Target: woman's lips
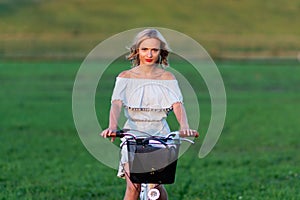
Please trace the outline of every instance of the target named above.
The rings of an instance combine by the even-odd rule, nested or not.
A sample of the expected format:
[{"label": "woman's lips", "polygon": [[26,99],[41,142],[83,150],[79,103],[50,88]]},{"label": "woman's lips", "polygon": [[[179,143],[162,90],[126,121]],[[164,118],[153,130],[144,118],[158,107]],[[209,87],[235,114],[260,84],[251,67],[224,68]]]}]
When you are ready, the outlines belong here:
[{"label": "woman's lips", "polygon": [[152,59],[144,59],[148,62],[152,62]]}]

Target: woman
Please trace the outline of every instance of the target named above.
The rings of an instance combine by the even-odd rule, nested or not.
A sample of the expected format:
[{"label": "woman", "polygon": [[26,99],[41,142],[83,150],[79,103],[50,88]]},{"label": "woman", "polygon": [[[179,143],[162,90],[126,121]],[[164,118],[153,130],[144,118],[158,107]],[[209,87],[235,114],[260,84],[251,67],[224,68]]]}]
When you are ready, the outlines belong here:
[{"label": "woman", "polygon": [[[109,127],[100,134],[105,138],[109,137],[111,133],[117,130],[118,125],[118,121],[122,107],[124,108],[124,112],[127,119],[124,128],[143,131],[153,135],[166,134],[170,132],[166,119],[169,112],[173,111],[180,126],[180,130],[187,136],[192,136],[197,132],[194,130],[190,130],[185,110],[183,104],[182,96],[177,81],[172,73],[165,70],[159,66],[168,66],[168,62],[167,58],[169,53],[169,48],[167,42],[158,30],[154,29],[146,29],[138,33],[130,50],[130,54],[127,58],[131,61],[133,65],[132,69],[121,72],[116,80],[115,86],[112,97],[109,121]],[[120,162],[120,166],[118,174],[119,177],[125,177],[127,185],[124,199],[138,199],[140,188],[140,184],[133,184],[128,177],[129,171],[128,160],[125,146],[122,150],[122,157]],[[161,194],[159,199],[167,199],[167,192],[161,184],[158,188]],[[139,131],[134,134],[138,135]]]}]

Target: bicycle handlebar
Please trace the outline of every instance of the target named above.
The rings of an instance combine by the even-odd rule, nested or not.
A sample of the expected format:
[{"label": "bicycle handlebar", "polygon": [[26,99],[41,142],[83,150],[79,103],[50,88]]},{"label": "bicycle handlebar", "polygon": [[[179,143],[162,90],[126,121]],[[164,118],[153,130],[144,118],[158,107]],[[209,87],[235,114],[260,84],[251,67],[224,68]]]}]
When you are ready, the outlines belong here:
[{"label": "bicycle handlebar", "polygon": [[[122,130],[118,130],[112,133],[111,133],[109,137],[117,137],[121,138],[125,136],[131,136],[135,137],[135,135],[130,133],[126,133],[131,130],[129,129],[120,129]],[[192,133],[192,135],[188,136],[185,134],[184,135],[184,131],[179,131],[179,136],[182,137],[199,137],[199,133],[198,132],[194,130]]]}]

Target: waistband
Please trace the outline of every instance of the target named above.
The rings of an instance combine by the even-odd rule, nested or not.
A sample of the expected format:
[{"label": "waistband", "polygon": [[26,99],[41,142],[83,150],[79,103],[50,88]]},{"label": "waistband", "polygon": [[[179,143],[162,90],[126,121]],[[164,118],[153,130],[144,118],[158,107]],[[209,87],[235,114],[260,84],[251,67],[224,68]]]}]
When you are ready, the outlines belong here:
[{"label": "waistband", "polygon": [[144,119],[146,120],[136,119],[129,119],[130,121],[137,122],[161,122],[164,120],[148,120]]}]

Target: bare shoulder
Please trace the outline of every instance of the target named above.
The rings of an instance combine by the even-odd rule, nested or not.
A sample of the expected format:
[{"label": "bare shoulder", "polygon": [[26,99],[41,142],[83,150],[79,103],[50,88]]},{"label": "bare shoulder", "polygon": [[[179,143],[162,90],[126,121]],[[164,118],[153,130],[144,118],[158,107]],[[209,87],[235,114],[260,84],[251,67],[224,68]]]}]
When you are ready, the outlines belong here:
[{"label": "bare shoulder", "polygon": [[168,71],[164,71],[164,72],[161,77],[163,80],[175,80],[176,78],[172,73]]},{"label": "bare shoulder", "polygon": [[125,78],[130,78],[130,70],[124,70],[126,71],[122,71],[118,76],[118,77]]}]

